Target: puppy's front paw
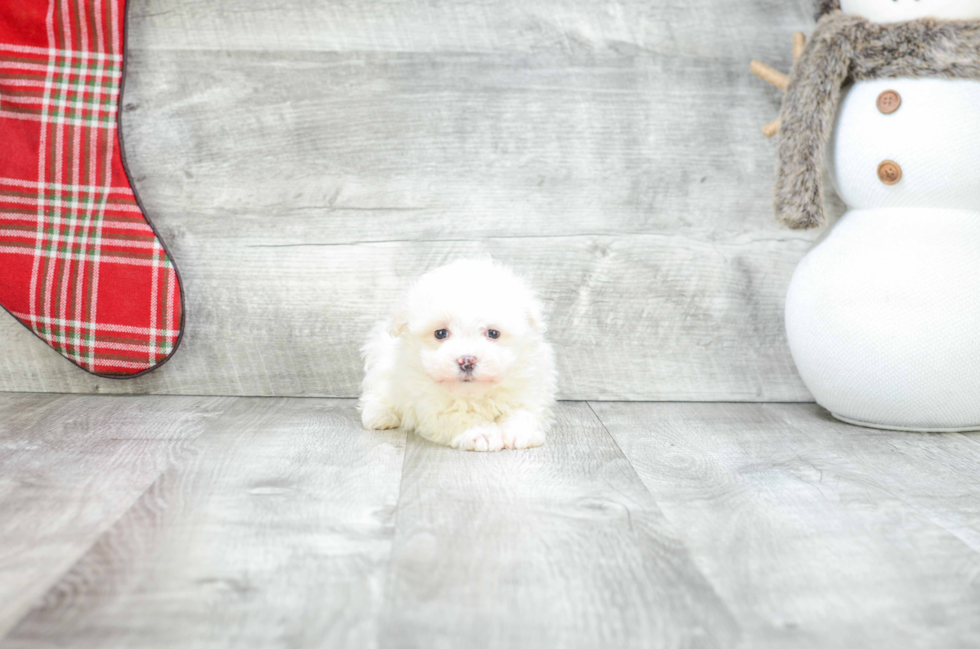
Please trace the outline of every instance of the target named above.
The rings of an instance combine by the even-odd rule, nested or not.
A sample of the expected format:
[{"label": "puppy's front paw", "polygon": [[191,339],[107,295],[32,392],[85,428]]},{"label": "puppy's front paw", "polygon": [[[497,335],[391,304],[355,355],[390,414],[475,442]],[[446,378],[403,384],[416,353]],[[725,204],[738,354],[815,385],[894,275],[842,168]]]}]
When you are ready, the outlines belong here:
[{"label": "puppy's front paw", "polygon": [[538,447],[544,444],[546,436],[545,431],[537,420],[529,414],[517,414],[499,424],[505,449],[524,449]]},{"label": "puppy's front paw", "polygon": [[451,447],[461,450],[476,451],[500,451],[503,447],[503,441],[499,427],[494,424],[488,424],[473,427],[467,430],[453,438],[450,443]]},{"label": "puppy's front paw", "polygon": [[373,430],[382,430],[398,428],[400,424],[400,418],[396,413],[381,407],[373,405],[369,405],[364,407],[361,414],[362,424],[366,429]]}]

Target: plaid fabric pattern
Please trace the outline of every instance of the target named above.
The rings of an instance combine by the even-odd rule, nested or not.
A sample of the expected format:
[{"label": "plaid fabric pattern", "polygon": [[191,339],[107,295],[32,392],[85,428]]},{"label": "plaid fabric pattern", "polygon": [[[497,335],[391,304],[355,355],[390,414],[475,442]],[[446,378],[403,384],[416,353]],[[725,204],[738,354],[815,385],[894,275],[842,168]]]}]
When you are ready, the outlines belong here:
[{"label": "plaid fabric pattern", "polygon": [[147,221],[130,186],[118,141],[117,118],[124,48],[125,0],[3,0],[0,4],[0,304],[59,353],[89,372],[110,376],[135,375],[154,368],[172,354],[179,339],[182,322],[181,293],[174,265]]}]

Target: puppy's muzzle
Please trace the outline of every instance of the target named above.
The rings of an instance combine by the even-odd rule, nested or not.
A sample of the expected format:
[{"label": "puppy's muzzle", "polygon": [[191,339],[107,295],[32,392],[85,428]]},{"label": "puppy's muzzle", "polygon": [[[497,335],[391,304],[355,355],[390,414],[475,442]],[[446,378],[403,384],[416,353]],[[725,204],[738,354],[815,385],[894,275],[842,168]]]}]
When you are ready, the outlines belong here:
[{"label": "puppy's muzzle", "polygon": [[476,356],[462,356],[457,359],[457,363],[461,371],[467,374],[471,374],[475,369],[477,362]]}]

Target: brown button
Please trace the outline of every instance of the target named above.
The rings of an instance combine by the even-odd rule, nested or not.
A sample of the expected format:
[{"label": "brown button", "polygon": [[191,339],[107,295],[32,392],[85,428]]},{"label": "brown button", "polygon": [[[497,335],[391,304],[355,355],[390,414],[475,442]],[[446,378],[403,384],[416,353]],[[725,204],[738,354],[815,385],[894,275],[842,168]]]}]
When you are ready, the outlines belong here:
[{"label": "brown button", "polygon": [[902,172],[901,168],[896,162],[887,160],[880,163],[877,170],[878,177],[885,185],[893,185],[899,182],[902,177]]},{"label": "brown button", "polygon": [[886,90],[878,96],[876,104],[880,112],[884,114],[890,114],[898,110],[901,104],[901,96],[896,91],[890,90]]}]

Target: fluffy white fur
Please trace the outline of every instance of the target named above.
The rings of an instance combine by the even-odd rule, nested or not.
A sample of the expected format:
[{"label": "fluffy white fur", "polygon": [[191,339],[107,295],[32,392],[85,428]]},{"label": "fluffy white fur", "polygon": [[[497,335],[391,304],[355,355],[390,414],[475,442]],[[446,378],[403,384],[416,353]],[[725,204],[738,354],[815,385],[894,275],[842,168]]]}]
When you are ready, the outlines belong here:
[{"label": "fluffy white fur", "polygon": [[545,328],[539,301],[527,285],[506,268],[489,260],[464,260],[441,267],[422,276],[407,293],[388,320],[377,323],[363,348],[365,372],[360,403],[363,425],[369,429],[406,428],[434,442],[463,450],[488,451],[536,447],[544,443],[557,388],[553,349],[543,336]]}]

